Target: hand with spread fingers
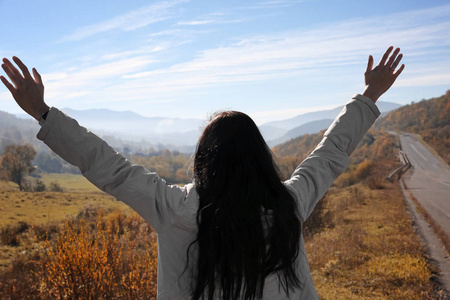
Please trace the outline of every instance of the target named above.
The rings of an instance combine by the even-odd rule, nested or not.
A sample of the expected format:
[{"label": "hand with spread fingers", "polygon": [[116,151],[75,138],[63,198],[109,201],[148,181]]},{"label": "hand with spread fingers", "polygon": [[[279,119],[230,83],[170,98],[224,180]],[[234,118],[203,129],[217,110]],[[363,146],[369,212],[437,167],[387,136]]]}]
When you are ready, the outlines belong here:
[{"label": "hand with spread fingers", "polygon": [[367,68],[365,74],[365,83],[366,87],[362,95],[363,95],[369,98],[373,101],[376,102],[380,96],[386,92],[392,85],[404,69],[405,65],[403,63],[396,72],[396,69],[404,55],[399,54],[401,48],[396,48],[390,57],[389,57],[394,47],[390,46],[384,54],[377,66],[373,69],[373,58],[370,54],[368,61]]},{"label": "hand with spread fingers", "polygon": [[3,83],[9,90],[19,106],[27,113],[39,121],[44,113],[48,111],[49,107],[44,100],[44,88],[41,77],[35,68],[32,69],[34,78],[31,75],[28,69],[19,58],[13,57],[14,61],[20,69],[22,73],[12,64],[13,63],[4,57],[2,67],[9,78],[11,82],[8,81],[4,76],[0,76],[0,78]]}]

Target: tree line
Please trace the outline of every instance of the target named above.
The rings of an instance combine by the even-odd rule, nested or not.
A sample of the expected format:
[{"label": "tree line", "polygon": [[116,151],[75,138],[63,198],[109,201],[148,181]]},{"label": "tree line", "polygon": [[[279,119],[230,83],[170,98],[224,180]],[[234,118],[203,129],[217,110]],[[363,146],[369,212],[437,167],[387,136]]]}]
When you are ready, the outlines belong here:
[{"label": "tree line", "polygon": [[[25,189],[26,179],[27,175],[33,174],[39,177],[39,172],[52,173],[64,173],[81,174],[78,168],[69,164],[52,152],[37,152],[34,146],[30,144],[16,145],[5,145],[4,151],[0,159],[0,179],[11,181],[16,183],[21,191]],[[133,154],[129,153],[124,155],[133,163],[142,165],[152,172],[156,172],[169,183],[174,184],[185,184],[192,181],[192,176],[189,171],[191,164],[191,159],[189,155],[181,153],[177,151],[166,150],[160,151],[151,151],[147,154]],[[42,183],[37,180],[33,189],[38,190],[42,189]]]}]

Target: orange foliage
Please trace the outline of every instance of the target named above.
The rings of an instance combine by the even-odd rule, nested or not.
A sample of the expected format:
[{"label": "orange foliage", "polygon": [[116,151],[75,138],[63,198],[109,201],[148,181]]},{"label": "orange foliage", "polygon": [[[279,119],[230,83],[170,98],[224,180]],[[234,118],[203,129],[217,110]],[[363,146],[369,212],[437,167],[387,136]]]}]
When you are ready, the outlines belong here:
[{"label": "orange foliage", "polygon": [[140,223],[136,218],[125,216],[121,214],[116,214],[105,220],[99,219],[94,224],[89,222],[85,219],[77,220],[67,220],[56,241],[45,241],[43,258],[39,263],[37,274],[41,280],[40,291],[42,299],[106,299],[121,295],[126,299],[156,298],[157,251],[155,241],[150,239],[146,241],[130,241],[131,236],[125,239],[126,231]]},{"label": "orange foliage", "polygon": [[[347,170],[339,177],[335,183],[338,186],[349,186],[361,181],[368,183],[373,187],[380,188],[385,177],[396,167],[395,162],[397,162],[396,153],[395,149],[398,148],[397,142],[397,138],[383,131],[378,131],[370,130],[362,139],[358,146],[350,157],[350,165]],[[307,135],[294,139],[286,143],[274,147],[273,151],[276,156],[276,161],[283,180],[288,179],[297,166],[314,148],[319,143],[322,138],[323,133]]]},{"label": "orange foliage", "polygon": [[136,215],[125,215],[119,211],[108,213],[101,209],[87,208],[78,217],[69,219],[61,226],[48,225],[47,229],[39,227],[30,229],[35,236],[35,243],[42,245],[37,250],[18,257],[7,272],[0,275],[0,299],[156,299],[157,271],[157,251],[156,234],[146,222]]},{"label": "orange foliage", "polygon": [[173,184],[180,183],[188,183],[192,181],[192,177],[189,172],[191,164],[191,160],[190,156],[180,153],[176,151],[172,152],[166,149],[160,155],[150,156],[141,156],[135,155],[131,156],[130,160],[134,163],[141,165],[147,168],[149,171],[158,173],[158,175],[165,179],[169,183]]},{"label": "orange foliage", "polygon": [[284,180],[288,179],[299,163],[308,156],[310,152],[315,148],[322,138],[324,131],[316,134],[308,134],[298,137],[287,142],[276,146],[272,150],[277,164],[279,169],[281,178]]}]

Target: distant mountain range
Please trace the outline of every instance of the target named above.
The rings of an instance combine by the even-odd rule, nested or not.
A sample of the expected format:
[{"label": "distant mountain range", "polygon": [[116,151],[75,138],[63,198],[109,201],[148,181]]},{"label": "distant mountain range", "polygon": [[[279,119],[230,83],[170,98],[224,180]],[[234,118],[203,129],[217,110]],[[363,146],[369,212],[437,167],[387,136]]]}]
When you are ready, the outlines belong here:
[{"label": "distant mountain range", "polygon": [[[205,120],[199,119],[166,118],[156,117],[146,117],[130,111],[114,111],[105,109],[76,110],[63,107],[63,112],[74,118],[82,125],[104,138],[113,145],[123,145],[127,142],[134,147],[150,147],[176,149],[186,152],[193,152],[196,143],[202,128],[206,125]],[[259,127],[268,144],[272,147],[301,135],[316,133],[328,127],[341,110],[343,106],[332,109],[302,114],[292,118],[266,123]],[[378,101],[377,105],[383,114],[402,106],[398,104]],[[16,119],[16,123],[20,121],[26,122],[28,128],[31,121]],[[23,118],[23,114],[17,116]]]},{"label": "distant mountain range", "polygon": [[194,146],[198,138],[200,131],[200,125],[205,122],[200,119],[167,118],[155,117],[146,117],[130,111],[114,111],[106,109],[75,110],[63,107],[62,111],[76,120],[85,127],[100,135],[111,135],[121,139],[136,142],[140,142],[144,140],[154,145],[163,144],[177,147],[184,146]]},{"label": "distant mountain range", "polygon": [[[328,128],[342,109],[344,105],[332,109],[313,112],[302,114],[288,119],[266,123],[259,127],[270,147],[272,147],[276,145],[287,141],[293,138],[306,134],[311,134],[320,132],[320,131]],[[400,107],[400,104],[389,102],[377,101],[377,105],[381,113],[385,114]]]}]

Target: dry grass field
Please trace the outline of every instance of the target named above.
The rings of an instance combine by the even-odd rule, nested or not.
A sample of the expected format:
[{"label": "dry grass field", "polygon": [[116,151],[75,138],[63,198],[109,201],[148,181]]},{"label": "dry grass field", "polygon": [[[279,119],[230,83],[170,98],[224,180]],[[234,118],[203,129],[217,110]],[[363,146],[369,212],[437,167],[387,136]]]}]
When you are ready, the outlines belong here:
[{"label": "dry grass field", "polygon": [[[11,182],[0,181],[0,230],[5,232],[7,228],[20,227],[20,224],[25,224],[29,227],[36,226],[41,226],[47,224],[57,224],[65,220],[69,216],[76,216],[83,208],[93,206],[103,207],[113,209],[115,208],[126,213],[131,213],[132,211],[129,207],[110,196],[102,192],[80,175],[64,174],[51,174],[43,176],[42,180],[47,184],[51,182],[58,182],[63,189],[63,192],[20,192],[17,185]],[[31,246],[29,242],[16,245],[12,242],[13,246],[9,245],[3,241],[0,245],[0,271],[8,266],[17,253],[29,250]]]},{"label": "dry grass field", "polygon": [[115,207],[128,210],[127,206],[101,191],[80,175],[66,174],[47,174],[42,177],[42,181],[48,185],[52,182],[56,182],[63,188],[63,192],[20,192],[16,184],[10,182],[0,181],[0,213],[1,211],[0,227],[13,224],[22,221],[31,224],[39,224],[54,221],[63,220],[68,215],[75,215],[86,205],[95,205],[109,207]]},{"label": "dry grass field", "polygon": [[[155,234],[136,214],[123,204],[98,190],[79,175],[60,175],[50,174],[41,178],[46,185],[56,181],[62,188],[64,192],[19,192],[15,184],[0,181],[0,238],[0,299],[118,299],[118,295],[122,295],[121,299],[153,299],[156,291],[156,245]],[[320,220],[320,227],[316,232],[306,234],[306,247],[314,281],[321,299],[446,299],[434,282],[434,273],[429,264],[406,211],[404,201],[397,183],[369,184],[362,182],[349,186],[340,186],[339,180],[326,196],[316,218]]]}]

